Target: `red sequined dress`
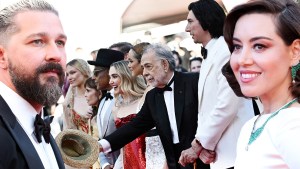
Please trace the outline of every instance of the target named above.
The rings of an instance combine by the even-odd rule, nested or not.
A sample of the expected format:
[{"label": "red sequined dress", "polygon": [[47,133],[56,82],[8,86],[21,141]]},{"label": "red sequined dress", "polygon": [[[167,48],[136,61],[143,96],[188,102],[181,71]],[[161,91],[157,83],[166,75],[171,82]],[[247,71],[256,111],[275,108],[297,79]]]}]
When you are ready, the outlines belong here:
[{"label": "red sequined dress", "polygon": [[[146,167],[145,148],[145,135],[142,135],[134,140],[123,147],[123,161],[124,169],[145,169]],[[137,114],[131,114],[127,116],[122,118],[117,118],[115,121],[116,127],[119,128],[125,124],[131,121],[136,115]]]}]

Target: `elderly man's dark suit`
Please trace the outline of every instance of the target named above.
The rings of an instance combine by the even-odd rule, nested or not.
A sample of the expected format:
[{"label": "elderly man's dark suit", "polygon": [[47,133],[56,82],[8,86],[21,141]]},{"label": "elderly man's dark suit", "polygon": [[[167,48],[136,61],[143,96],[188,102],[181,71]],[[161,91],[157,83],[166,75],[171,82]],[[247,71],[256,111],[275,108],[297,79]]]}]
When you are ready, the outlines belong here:
[{"label": "elderly man's dark suit", "polygon": [[[40,169],[44,168],[42,162],[39,157],[33,145],[25,132],[21,126],[17,121],[15,116],[0,94],[0,169]],[[61,169],[65,168],[60,152],[52,136],[50,142],[51,145],[58,163],[59,168]]]},{"label": "elderly man's dark suit", "polygon": [[[174,77],[174,99],[175,111],[178,133],[179,139],[179,143],[175,145],[173,144],[172,135],[168,114],[165,104],[163,93],[159,93],[159,89],[155,88],[148,92],[141,110],[136,117],[129,123],[120,128],[112,134],[104,138],[110,143],[112,150],[116,150],[119,149],[140,135],[153,128],[156,127],[164,148],[169,169],[173,169],[184,168],[179,166],[178,162],[181,151],[191,147],[191,143],[195,137],[197,127],[198,109],[198,85],[199,74],[195,73],[187,73],[175,72]],[[197,163],[197,168],[205,169],[210,167],[205,165],[198,160]],[[185,168],[194,168],[190,165]]]}]

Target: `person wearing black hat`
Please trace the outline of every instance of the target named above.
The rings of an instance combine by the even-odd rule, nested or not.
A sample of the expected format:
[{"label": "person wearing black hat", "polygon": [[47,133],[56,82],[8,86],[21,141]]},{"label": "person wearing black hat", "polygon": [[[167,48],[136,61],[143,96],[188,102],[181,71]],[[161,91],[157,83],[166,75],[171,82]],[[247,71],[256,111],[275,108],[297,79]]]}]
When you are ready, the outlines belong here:
[{"label": "person wearing black hat", "polygon": [[[97,85],[97,89],[103,91],[107,91],[105,95],[100,102],[97,115],[97,125],[99,133],[99,137],[100,139],[110,134],[116,130],[116,126],[115,125],[113,116],[111,112],[112,106],[114,105],[113,90],[109,83],[109,68],[112,63],[119,61],[124,59],[124,55],[122,52],[110,49],[105,49],[103,48],[98,50],[97,56],[95,61],[88,61],[89,64],[95,66],[93,73],[93,77]],[[100,164],[102,169],[109,168],[113,166],[116,160],[119,155],[119,150],[111,153],[106,154],[102,153],[99,154]]]},{"label": "person wearing black hat", "polygon": [[124,53],[124,60],[125,60],[129,59],[127,58],[128,56],[128,52],[131,51],[129,50],[133,48],[133,45],[131,43],[127,42],[117,42],[119,43],[115,43],[110,46],[109,45],[109,49],[116,50],[121,52]]}]

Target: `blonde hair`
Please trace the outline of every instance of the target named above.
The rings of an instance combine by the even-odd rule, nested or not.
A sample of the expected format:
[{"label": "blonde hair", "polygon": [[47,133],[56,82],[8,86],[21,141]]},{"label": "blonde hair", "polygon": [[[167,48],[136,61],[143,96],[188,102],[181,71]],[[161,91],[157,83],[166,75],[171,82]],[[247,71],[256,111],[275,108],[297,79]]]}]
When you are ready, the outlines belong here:
[{"label": "blonde hair", "polygon": [[70,66],[74,67],[80,71],[86,78],[86,79],[90,77],[91,77],[92,74],[88,64],[87,62],[81,59],[74,59],[67,63],[67,66]]},{"label": "blonde hair", "polygon": [[[145,81],[142,76],[133,77],[127,65],[128,65],[128,61],[126,61],[122,60],[122,61],[115,62],[110,66],[113,67],[114,67],[121,81],[120,86],[121,89],[124,94],[135,99],[137,99],[143,96],[143,94],[146,88],[146,84]],[[115,95],[115,98],[118,99],[118,96],[120,95]]]},{"label": "blonde hair", "polygon": [[[74,59],[67,63],[67,66],[71,66],[79,70],[84,76],[87,79],[91,77],[91,71],[89,67],[87,62],[81,59]],[[65,101],[68,108],[73,109],[74,107],[74,100],[75,88],[74,88],[71,86],[70,86],[66,95]]]}]

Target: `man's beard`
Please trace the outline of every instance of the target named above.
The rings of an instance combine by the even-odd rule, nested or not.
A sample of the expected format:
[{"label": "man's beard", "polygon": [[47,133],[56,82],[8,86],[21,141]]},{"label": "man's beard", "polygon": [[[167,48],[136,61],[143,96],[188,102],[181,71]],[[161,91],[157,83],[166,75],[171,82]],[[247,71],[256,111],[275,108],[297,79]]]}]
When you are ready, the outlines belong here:
[{"label": "man's beard", "polygon": [[[56,103],[62,93],[62,87],[64,79],[64,72],[62,66],[56,63],[48,63],[38,67],[33,75],[25,74],[24,68],[18,68],[14,66],[9,60],[9,72],[12,79],[12,83],[13,83],[19,95],[20,95],[26,100],[30,102],[34,102],[46,106],[50,106]],[[42,73],[45,73],[53,70],[57,72],[58,77],[49,77],[46,79],[44,84],[41,84],[41,77]]]}]

